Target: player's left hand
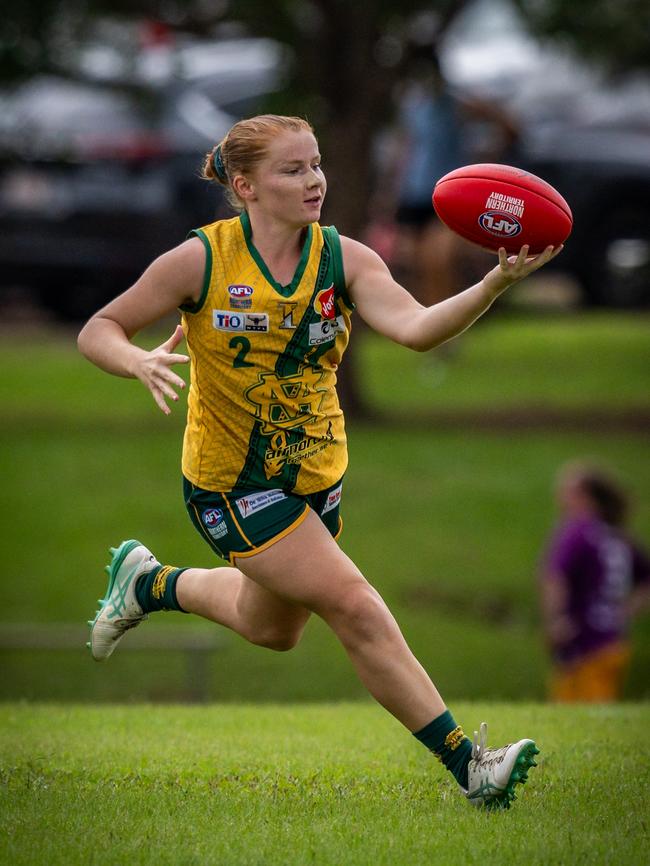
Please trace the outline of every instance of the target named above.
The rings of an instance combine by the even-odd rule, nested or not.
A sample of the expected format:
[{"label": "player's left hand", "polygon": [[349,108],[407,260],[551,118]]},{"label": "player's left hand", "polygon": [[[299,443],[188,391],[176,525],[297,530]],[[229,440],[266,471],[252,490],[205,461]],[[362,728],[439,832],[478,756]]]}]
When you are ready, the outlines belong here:
[{"label": "player's left hand", "polygon": [[184,338],[183,328],[178,324],[170,337],[159,346],[149,352],[143,351],[138,353],[132,369],[134,374],[151,392],[157,405],[166,415],[170,415],[170,409],[165,398],[177,402],[179,398],[174,388],[185,389],[185,381],[171,369],[171,365],[189,363],[189,357],[175,352],[176,347]]},{"label": "player's left hand", "polygon": [[503,247],[498,249],[499,264],[484,276],[483,281],[487,288],[496,296],[513,284],[528,276],[549,262],[562,251],[564,245],[549,246],[541,253],[535,256],[529,256],[529,246],[524,244],[516,256],[509,256]]}]

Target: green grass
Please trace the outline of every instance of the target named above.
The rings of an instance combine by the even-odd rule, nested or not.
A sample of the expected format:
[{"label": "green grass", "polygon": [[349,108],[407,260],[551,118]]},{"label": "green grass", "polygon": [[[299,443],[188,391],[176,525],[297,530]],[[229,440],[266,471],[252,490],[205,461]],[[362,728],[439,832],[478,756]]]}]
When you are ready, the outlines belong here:
[{"label": "green grass", "polygon": [[[431,407],[439,409],[506,407],[534,405],[580,409],[594,406],[604,408],[648,407],[650,380],[650,315],[614,313],[519,315],[496,310],[477,323],[470,331],[437,353],[412,353],[365,329],[353,336],[370,404],[390,409]],[[22,333],[5,333],[0,351],[4,374],[0,383],[0,401],[7,412],[19,418],[103,418],[108,412],[120,418],[157,418],[155,407],[142,403],[141,385],[107,376],[82,360],[74,348],[75,333],[55,332],[39,332],[30,344]],[[144,334],[141,343],[153,346],[169,335],[165,330]]]},{"label": "green grass", "polygon": [[454,866],[502,864],[643,864],[647,862],[648,747],[646,734],[650,718],[649,705],[550,708],[537,705],[461,704],[453,709],[468,731],[488,719],[492,745],[531,735],[541,748],[540,762],[509,812],[489,813],[472,808],[458,792],[452,778],[396,722],[372,704],[265,707],[212,705],[201,709],[175,706],[90,707],[7,704],[0,706],[0,791],[3,819],[0,831],[0,862],[14,866],[120,864],[267,866],[314,863],[318,866],[419,866],[428,862]]},{"label": "green grass", "polygon": [[370,332],[366,333],[360,352],[359,364],[367,378],[367,396],[372,404],[392,411],[409,408],[421,410],[519,408],[527,406],[581,410],[594,407],[615,410],[639,406],[648,409],[650,384],[650,342],[648,338],[650,319],[647,315],[616,315],[608,313],[586,315],[516,316],[505,314],[488,315],[463,336],[434,353],[410,353]]},{"label": "green grass", "polygon": [[[650,467],[645,436],[620,432],[615,435],[586,429],[496,432],[419,427],[410,431],[352,425],[349,430],[351,465],[345,481],[343,546],[390,603],[411,645],[447,697],[540,699],[544,693],[545,659],[538,628],[536,574],[541,550],[553,522],[552,480],[559,463],[577,455],[591,455],[615,467],[638,496],[633,528],[642,537],[650,521]],[[40,333],[31,345],[24,335],[7,336],[0,347],[4,375],[0,387],[5,415],[0,434],[4,462],[1,501],[0,555],[7,568],[0,622],[85,622],[104,589],[108,546],[128,537],[142,538],[162,559],[179,564],[218,564],[191,525],[181,499],[179,458],[184,412],[179,405],[171,418],[162,416],[138,383],[107,376],[79,358],[71,334]],[[546,382],[546,399],[575,390],[578,414],[583,406],[640,406],[648,397],[641,372],[646,350],[639,333],[647,318],[624,316],[513,318],[504,316],[482,323],[461,340],[459,352],[447,361],[446,395],[464,406],[480,405],[475,382],[491,392],[492,405],[507,406],[517,376],[521,403],[537,403]],[[176,653],[139,654],[120,651],[107,666],[93,665],[82,648],[68,652],[1,652],[0,698],[178,700],[188,696],[184,659]],[[298,649],[280,656],[251,646],[224,631],[223,646],[212,662],[208,692],[217,700],[321,700],[363,697],[347,658],[326,628],[314,619]],[[429,360],[362,333],[360,359],[371,376],[395,363],[404,370]],[[650,620],[636,625],[634,665],[627,692],[629,697],[650,697]],[[142,628],[163,630],[171,624],[188,628],[212,628],[192,618],[170,614],[154,617]],[[393,381],[381,398],[398,413],[400,394]],[[502,368],[499,376],[480,372],[492,355]],[[571,376],[543,366],[563,357]]]}]

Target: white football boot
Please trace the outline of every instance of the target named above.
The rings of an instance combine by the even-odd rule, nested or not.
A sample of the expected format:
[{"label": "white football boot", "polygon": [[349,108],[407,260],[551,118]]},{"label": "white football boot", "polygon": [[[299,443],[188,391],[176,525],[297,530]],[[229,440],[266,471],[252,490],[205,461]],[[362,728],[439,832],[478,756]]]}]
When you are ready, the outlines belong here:
[{"label": "white football boot", "polygon": [[460,788],[473,805],[491,808],[508,809],[515,798],[514,789],[517,784],[525,784],[529,769],[537,765],[533,757],[539,753],[534,740],[524,739],[497,749],[487,749],[487,723],[480,723],[480,735],[475,730],[471,757],[468,767],[468,790]]},{"label": "white football boot", "polygon": [[109,657],[126,631],[133,628],[149,616],[142,611],[135,594],[135,586],[139,576],[151,570],[160,564],[151,552],[137,540],[123,541],[118,548],[109,548],[112,555],[111,564],[105,569],[109,576],[108,587],[104,599],[99,599],[100,607],[93,621],[87,621],[91,629],[90,640],[87,644],[95,661],[103,661]]}]

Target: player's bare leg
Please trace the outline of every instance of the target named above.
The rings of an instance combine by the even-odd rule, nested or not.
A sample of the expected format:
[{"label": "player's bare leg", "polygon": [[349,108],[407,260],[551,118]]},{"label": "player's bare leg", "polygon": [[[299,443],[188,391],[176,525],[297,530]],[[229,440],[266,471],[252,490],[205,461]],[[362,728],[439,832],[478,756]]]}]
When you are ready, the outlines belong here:
[{"label": "player's bare leg", "polygon": [[176,590],[178,601],[184,610],[228,627],[254,644],[281,651],[293,648],[299,640],[311,612],[301,605],[282,598],[245,576],[239,569],[229,566],[212,569],[191,568],[184,571],[178,579]]},{"label": "player's bare leg", "polygon": [[255,644],[288,650],[297,643],[312,609],[325,619],[343,643],[363,683],[377,700],[413,731],[444,710],[444,704],[429,677],[409,649],[394,618],[381,598],[337,545],[315,514],[310,514],[301,526],[262,553],[238,560],[253,580],[236,568],[188,569],[179,577],[176,589],[178,600],[183,609],[227,626]]},{"label": "player's bare leg", "polygon": [[[131,539],[112,551],[113,560],[109,568],[109,587],[91,627],[91,650],[98,661],[108,657],[125,632],[139,623],[150,609],[181,609],[226,625],[252,642],[276,650],[289,650],[298,642],[311,611],[318,613],[336,633],[368,691],[442,761],[455,777],[466,796],[477,805],[509,807],[516,784],[524,782],[537,750],[533,740],[522,740],[499,749],[486,749],[486,727],[482,726],[473,748],[447,709],[435,686],[409,649],[389,609],[352,562],[339,548],[318,517],[310,511],[304,521],[290,534],[266,550],[249,558],[239,557],[248,574],[236,568],[178,569],[161,565],[144,545]],[[149,589],[159,605],[149,608],[150,600],[139,593],[139,581],[154,581]]]},{"label": "player's bare leg", "polygon": [[523,783],[538,751],[533,740],[525,739],[498,749],[487,749],[487,726],[481,724],[481,734],[472,746],[447,709],[434,684],[410,650],[395,620],[378,593],[368,583],[350,559],[340,550],[316,515],[311,514],[289,535],[265,551],[241,562],[249,576],[267,589],[320,615],[331,627],[345,648],[361,680],[373,697],[409,729],[426,746],[436,754],[457,780],[464,794],[473,804],[506,809],[515,797],[515,785]]},{"label": "player's bare leg", "polygon": [[372,696],[412,731],[416,731],[445,710],[444,702],[427,674],[410,650],[394,618],[376,590],[372,588],[355,565],[341,550],[316,515],[311,514],[289,535],[259,554],[238,561],[250,578],[273,594],[317,613],[329,624],[345,648],[360,678]]}]

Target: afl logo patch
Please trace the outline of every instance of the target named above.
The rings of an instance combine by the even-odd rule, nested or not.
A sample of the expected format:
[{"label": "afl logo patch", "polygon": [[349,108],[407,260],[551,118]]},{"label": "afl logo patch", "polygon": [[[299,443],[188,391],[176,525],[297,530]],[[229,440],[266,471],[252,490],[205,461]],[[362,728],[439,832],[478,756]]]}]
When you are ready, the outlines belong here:
[{"label": "afl logo patch", "polygon": [[211,508],[203,511],[202,516],[202,521],[210,535],[216,539],[223,537],[228,532],[228,528],[224,518],[222,510],[217,508]]},{"label": "afl logo patch", "polygon": [[501,213],[497,211],[487,211],[478,216],[478,222],[482,229],[493,236],[507,238],[516,237],[522,230],[522,226],[520,222],[511,215]]},{"label": "afl logo patch", "polygon": [[227,290],[229,294],[232,298],[243,298],[252,296],[254,290],[251,286],[240,284],[232,284],[228,286]]}]

